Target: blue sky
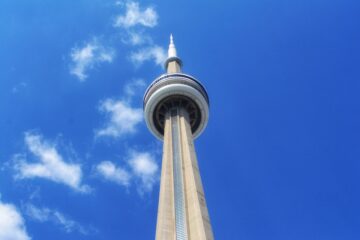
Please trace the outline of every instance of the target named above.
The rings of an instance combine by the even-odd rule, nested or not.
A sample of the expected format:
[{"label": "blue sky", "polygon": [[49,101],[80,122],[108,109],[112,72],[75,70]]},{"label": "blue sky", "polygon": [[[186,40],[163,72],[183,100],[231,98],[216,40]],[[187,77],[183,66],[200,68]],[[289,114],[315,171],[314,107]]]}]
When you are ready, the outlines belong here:
[{"label": "blue sky", "polygon": [[198,78],[207,88],[210,98],[210,119],[207,129],[195,142],[211,220],[216,239],[343,240],[360,239],[360,149],[359,145],[360,127],[360,4],[356,1],[249,1],[124,1],[82,0],[76,1],[2,0],[0,7],[0,240],[154,239],[155,231],[162,146],[147,130],[142,115],[142,97],[147,85],[165,71],[162,67],[169,41],[169,33],[173,33],[178,52],[184,63],[184,71]]}]

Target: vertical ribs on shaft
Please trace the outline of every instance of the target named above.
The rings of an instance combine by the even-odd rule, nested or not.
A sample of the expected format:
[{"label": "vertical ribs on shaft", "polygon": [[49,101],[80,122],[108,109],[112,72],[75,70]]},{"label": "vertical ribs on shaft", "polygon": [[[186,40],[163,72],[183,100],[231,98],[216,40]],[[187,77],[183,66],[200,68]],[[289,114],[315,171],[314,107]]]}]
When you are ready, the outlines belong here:
[{"label": "vertical ribs on shaft", "polygon": [[200,176],[193,142],[191,129],[189,121],[189,115],[184,108],[176,107],[167,112],[165,121],[164,134],[164,144],[160,194],[156,235],[156,240],[209,240],[213,239],[212,231]]}]

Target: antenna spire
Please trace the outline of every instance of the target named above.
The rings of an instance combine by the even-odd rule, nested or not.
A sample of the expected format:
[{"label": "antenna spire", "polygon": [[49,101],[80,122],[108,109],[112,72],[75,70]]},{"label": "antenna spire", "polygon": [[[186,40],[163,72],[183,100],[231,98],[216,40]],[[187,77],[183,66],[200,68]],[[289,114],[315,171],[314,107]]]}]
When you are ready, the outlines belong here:
[{"label": "antenna spire", "polygon": [[177,57],[177,54],[175,45],[173,40],[173,36],[171,33],[170,38],[170,42],[168,52],[168,58],[175,57]]},{"label": "antenna spire", "polygon": [[165,62],[165,68],[169,74],[172,73],[177,73],[181,72],[182,63],[181,59],[177,57],[177,53],[176,48],[174,42],[173,36],[174,35],[170,34],[170,42],[168,50],[168,57],[166,61]]}]

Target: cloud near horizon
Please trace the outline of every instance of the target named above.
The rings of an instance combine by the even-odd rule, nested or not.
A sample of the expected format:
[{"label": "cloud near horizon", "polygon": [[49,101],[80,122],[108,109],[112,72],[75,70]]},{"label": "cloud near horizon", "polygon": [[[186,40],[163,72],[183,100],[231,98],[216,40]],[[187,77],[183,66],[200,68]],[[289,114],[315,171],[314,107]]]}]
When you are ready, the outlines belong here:
[{"label": "cloud near horizon", "polygon": [[65,161],[58,151],[55,145],[44,139],[41,135],[29,132],[26,132],[24,138],[25,144],[31,154],[35,157],[36,161],[29,163],[22,153],[14,155],[16,175],[15,174],[16,179],[22,179],[41,178],[66,185],[76,191],[86,193],[90,191],[90,187],[82,184],[82,170],[80,164],[69,163]]}]

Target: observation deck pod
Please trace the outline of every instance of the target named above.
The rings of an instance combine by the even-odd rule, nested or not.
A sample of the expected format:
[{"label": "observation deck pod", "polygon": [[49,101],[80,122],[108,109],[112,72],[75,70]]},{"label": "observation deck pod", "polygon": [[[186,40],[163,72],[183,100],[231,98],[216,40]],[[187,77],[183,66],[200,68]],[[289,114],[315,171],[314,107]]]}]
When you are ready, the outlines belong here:
[{"label": "observation deck pod", "polygon": [[174,108],[183,108],[188,112],[190,125],[194,139],[198,137],[206,127],[209,116],[209,99],[206,91],[202,84],[192,76],[181,73],[171,73],[169,74],[165,74],[154,80],[147,89],[144,96],[143,106],[144,108],[144,113],[147,126],[150,130],[158,139],[163,140],[165,117],[167,112]]}]

